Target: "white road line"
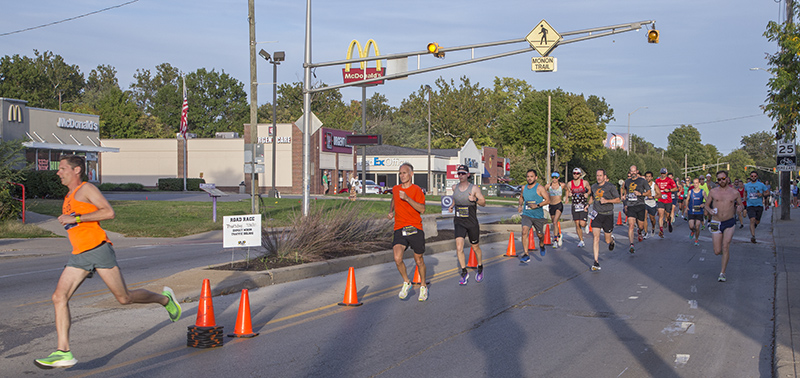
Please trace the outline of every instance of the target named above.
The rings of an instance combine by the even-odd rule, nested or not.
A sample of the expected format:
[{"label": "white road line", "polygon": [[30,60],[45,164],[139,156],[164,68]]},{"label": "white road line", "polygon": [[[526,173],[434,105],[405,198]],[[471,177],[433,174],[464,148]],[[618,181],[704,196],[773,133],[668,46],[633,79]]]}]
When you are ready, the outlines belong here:
[{"label": "white road line", "polygon": [[689,300],[688,302],[690,309],[697,309],[697,300]]},{"label": "white road line", "polygon": [[693,274],[692,277],[694,279],[696,279],[700,276],[697,274]]},{"label": "white road line", "polygon": [[687,364],[690,357],[690,355],[688,354],[676,354],[675,365],[676,367],[681,366],[683,366]]},{"label": "white road line", "polygon": [[699,261],[703,262],[701,261],[705,261],[705,258],[704,257],[700,257],[699,260]]},{"label": "white road line", "polygon": [[690,292],[695,293],[697,292],[697,288],[696,285],[691,285],[690,290]]}]

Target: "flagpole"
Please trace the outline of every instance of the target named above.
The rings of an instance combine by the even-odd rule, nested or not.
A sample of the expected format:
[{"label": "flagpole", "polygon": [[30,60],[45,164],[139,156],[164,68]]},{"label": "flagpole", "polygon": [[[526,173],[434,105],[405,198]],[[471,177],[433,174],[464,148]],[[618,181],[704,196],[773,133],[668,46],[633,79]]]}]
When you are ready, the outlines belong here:
[{"label": "flagpole", "polygon": [[184,140],[183,148],[184,152],[183,182],[183,191],[186,192],[187,190],[188,164],[188,150],[187,146],[188,140],[188,117],[187,113],[188,108],[187,99],[187,95],[185,81],[185,76],[183,76],[183,100],[181,122],[181,126],[180,130]]}]

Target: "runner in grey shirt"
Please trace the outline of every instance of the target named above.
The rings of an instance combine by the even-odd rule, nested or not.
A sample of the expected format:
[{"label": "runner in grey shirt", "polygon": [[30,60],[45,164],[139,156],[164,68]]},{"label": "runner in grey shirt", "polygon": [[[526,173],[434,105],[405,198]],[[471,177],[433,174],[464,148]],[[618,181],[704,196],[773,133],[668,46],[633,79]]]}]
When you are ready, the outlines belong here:
[{"label": "runner in grey shirt", "polygon": [[614,208],[614,204],[621,202],[619,193],[615,185],[609,182],[604,169],[599,169],[596,173],[597,182],[591,186],[591,195],[589,200],[593,205],[593,209],[588,218],[592,218],[591,223],[594,238],[593,243],[594,262],[592,268],[593,271],[600,270],[599,257],[599,240],[601,229],[605,234],[605,240],[608,245],[609,250],[613,250],[615,245],[612,233],[614,224],[613,214]]}]

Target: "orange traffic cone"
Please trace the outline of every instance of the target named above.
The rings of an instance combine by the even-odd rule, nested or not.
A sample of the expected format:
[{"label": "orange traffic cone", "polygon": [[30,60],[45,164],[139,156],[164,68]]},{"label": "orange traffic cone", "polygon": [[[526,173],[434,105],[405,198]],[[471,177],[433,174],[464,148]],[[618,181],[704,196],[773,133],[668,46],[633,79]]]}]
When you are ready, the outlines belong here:
[{"label": "orange traffic cone", "polygon": [[528,241],[528,250],[535,250],[536,248],[535,244],[534,229],[532,226],[529,230]]},{"label": "orange traffic cone", "polygon": [[623,215],[622,211],[619,211],[618,218],[617,216],[617,221],[616,225],[623,225]]},{"label": "orange traffic cone", "polygon": [[507,247],[507,251],[505,255],[505,256],[510,257],[516,257],[517,255],[515,249],[515,241],[514,234],[512,231],[510,234],[509,242]]},{"label": "orange traffic cone", "polygon": [[209,279],[204,279],[203,282],[200,297],[195,327],[214,327],[216,326],[212,301],[210,287],[210,283]]},{"label": "orange traffic cone", "polygon": [[251,338],[259,335],[259,333],[254,333],[252,329],[251,321],[249,297],[249,293],[248,289],[243,289],[241,295],[235,330],[234,334],[228,334],[229,337]]},{"label": "orange traffic cone", "polygon": [[345,292],[343,302],[339,303],[340,306],[359,306],[363,304],[363,303],[358,302],[356,287],[355,274],[354,267],[350,267],[349,269]]},{"label": "orange traffic cone", "polygon": [[545,229],[544,240],[543,245],[552,245],[549,224],[547,224]]},{"label": "orange traffic cone", "polygon": [[421,282],[421,278],[420,278],[418,266],[415,266],[415,271],[414,276],[412,280],[412,284],[420,284]]},{"label": "orange traffic cone", "polygon": [[476,255],[472,247],[470,249],[469,261],[468,259],[467,268],[477,269],[477,260]]}]

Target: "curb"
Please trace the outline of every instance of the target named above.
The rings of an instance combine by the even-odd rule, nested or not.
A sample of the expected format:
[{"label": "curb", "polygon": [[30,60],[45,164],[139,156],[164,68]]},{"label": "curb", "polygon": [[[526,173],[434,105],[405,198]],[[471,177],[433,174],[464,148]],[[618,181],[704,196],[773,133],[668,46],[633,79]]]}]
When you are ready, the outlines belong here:
[{"label": "curb", "polygon": [[[193,302],[199,299],[198,285],[206,278],[212,282],[211,292],[212,296],[234,294],[244,289],[251,289],[300,280],[312,277],[328,275],[346,271],[351,267],[360,268],[394,261],[392,249],[377,252],[285,267],[259,272],[214,270],[210,267],[190,269],[156,281],[148,284],[147,288],[160,291],[160,287],[166,284],[174,290],[180,302]],[[426,244],[426,254],[436,254],[455,250],[453,239]],[[481,236],[481,243],[493,243],[509,239],[508,233],[496,232]],[[407,250],[404,255],[404,259],[410,258],[414,255],[412,250]],[[116,300],[110,300],[107,304],[116,304]],[[518,227],[519,225],[502,225]],[[217,265],[223,266],[229,263]]]}]

